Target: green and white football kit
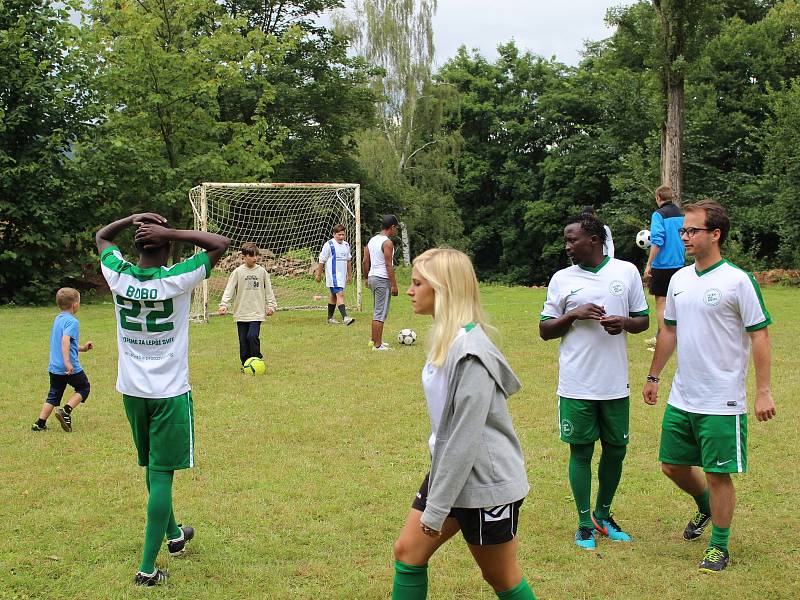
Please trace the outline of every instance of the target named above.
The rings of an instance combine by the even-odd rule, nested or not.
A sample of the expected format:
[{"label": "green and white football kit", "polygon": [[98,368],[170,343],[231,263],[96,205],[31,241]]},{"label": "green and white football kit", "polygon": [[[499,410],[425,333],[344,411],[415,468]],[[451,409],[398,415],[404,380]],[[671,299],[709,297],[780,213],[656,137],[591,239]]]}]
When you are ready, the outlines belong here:
[{"label": "green and white football kit", "polygon": [[[629,440],[630,393],[628,377],[627,332],[612,336],[595,319],[581,319],[574,321],[561,339],[559,348],[558,419],[561,440],[570,444],[569,480],[578,513],[578,530],[575,537],[576,546],[590,550],[595,548],[594,529],[618,542],[632,539],[612,520],[610,507],[621,477],[623,462]],[[577,265],[558,271],[550,281],[541,320],[555,319],[584,304],[592,303],[603,307],[606,315],[631,317],[644,316],[649,313],[639,272],[631,263],[606,257],[596,268]],[[600,438],[603,448],[598,468],[599,485],[594,513],[590,513],[591,493],[591,462],[595,443]]]},{"label": "green and white football kit", "polygon": [[694,265],[686,266],[673,276],[668,291],[665,310],[665,324],[676,327],[677,345],[677,366],[662,427],[660,460],[665,463],[701,466],[707,472],[745,472],[747,463],[747,424],[746,381],[750,351],[749,333],[768,326],[773,322],[763,302],[760,289],[753,276],[724,259],[699,273]]}]

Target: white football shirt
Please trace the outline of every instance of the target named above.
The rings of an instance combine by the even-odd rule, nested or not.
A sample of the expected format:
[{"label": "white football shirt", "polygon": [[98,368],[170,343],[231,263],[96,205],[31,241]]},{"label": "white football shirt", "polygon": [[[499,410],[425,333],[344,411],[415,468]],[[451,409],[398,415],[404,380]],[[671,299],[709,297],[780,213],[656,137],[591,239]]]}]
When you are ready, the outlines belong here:
[{"label": "white football shirt", "polygon": [[745,384],[750,354],[750,341],[748,333],[769,326],[772,321],[762,299],[760,288],[752,276],[724,259],[701,272],[697,272],[694,265],[686,266],[673,275],[668,288],[665,310],[665,324],[676,326],[677,344],[677,368],[669,395],[669,404],[686,411],[700,414],[733,415],[747,413]]},{"label": "white football shirt", "polygon": [[145,398],[163,398],[181,395],[191,389],[188,379],[188,339],[189,317],[192,290],[211,273],[211,264],[205,251],[171,267],[141,268],[125,260],[117,246],[110,246],[101,253],[102,272],[112,291],[118,328],[118,374],[116,388],[120,393]]},{"label": "white football shirt", "polygon": [[346,241],[338,242],[332,238],[326,242],[323,246],[319,256],[319,263],[325,263],[326,287],[332,287],[345,288],[347,280],[347,263],[352,260],[350,245]]},{"label": "white football shirt", "polygon": [[[617,335],[609,335],[596,320],[575,320],[561,340],[559,348],[559,377],[557,395],[568,398],[591,400],[607,400],[630,396],[628,376],[627,331]],[[574,265],[556,272],[549,283],[541,320],[556,318],[581,305],[591,303],[604,307],[606,315],[629,316],[643,316],[649,313],[639,272],[633,264],[606,256],[597,268]]]}]

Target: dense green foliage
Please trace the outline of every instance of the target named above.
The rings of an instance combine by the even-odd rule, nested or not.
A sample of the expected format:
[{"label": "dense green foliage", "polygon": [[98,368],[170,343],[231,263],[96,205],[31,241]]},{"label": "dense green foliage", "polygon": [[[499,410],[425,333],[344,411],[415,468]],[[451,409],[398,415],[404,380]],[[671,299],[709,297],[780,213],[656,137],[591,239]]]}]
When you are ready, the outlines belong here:
[{"label": "dense green foliage", "polygon": [[[800,177],[796,158],[800,125],[800,7],[797,0],[728,0],[706,3],[645,2],[610,10],[611,38],[587,43],[580,65],[569,66],[520,51],[512,42],[501,46],[494,61],[462,48],[436,72],[432,72],[432,0],[360,0],[354,27],[324,28],[317,16],[344,7],[343,0],[189,0],[95,1],[89,6],[68,5],[73,14],[87,15],[78,27],[70,23],[69,13],[43,1],[0,0],[0,279],[0,301],[33,302],[52,295],[53,287],[96,273],[90,233],[103,223],[138,209],[159,210],[180,226],[191,223],[186,191],[202,181],[351,181],[361,183],[364,234],[372,230],[380,213],[396,212],[409,226],[413,254],[446,242],[471,252],[482,279],[513,283],[543,283],[565,262],[560,233],[566,216],[591,203],[612,228],[620,257],[642,263],[645,255],[632,244],[636,231],[648,225],[653,189],[661,183],[660,148],[669,77],[678,77],[684,87],[683,200],[712,196],[729,206],[735,224],[727,253],[747,268],[799,267],[799,211],[792,199]],[[663,36],[665,24],[680,37],[680,49]]]}]

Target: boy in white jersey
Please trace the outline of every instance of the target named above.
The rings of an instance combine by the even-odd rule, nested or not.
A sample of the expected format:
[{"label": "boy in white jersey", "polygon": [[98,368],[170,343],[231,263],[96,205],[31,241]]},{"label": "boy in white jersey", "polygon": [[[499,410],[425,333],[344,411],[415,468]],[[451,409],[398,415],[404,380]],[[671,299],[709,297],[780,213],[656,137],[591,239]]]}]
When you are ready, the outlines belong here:
[{"label": "boy in white jersey", "polygon": [[[591,550],[596,549],[595,530],[615,541],[630,541],[630,536],[624,532],[611,516],[611,504],[620,480],[629,437],[629,388],[626,332],[640,333],[649,327],[649,312],[638,271],[633,264],[602,255],[606,232],[602,223],[593,215],[583,214],[569,220],[564,232],[567,254],[575,264],[557,272],[550,281],[539,327],[542,339],[562,338],[559,348],[559,427],[562,441],[570,444],[569,479],[578,514],[578,527],[574,543],[581,548]],[[602,451],[598,469],[599,486],[594,512],[591,511],[591,461],[596,439],[601,439]]]},{"label": "boy in white jersey", "polygon": [[[113,294],[118,327],[118,375],[116,387],[122,393],[126,414],[130,423],[140,466],[144,466],[148,491],[147,522],[142,562],[134,580],[137,585],[154,586],[166,579],[167,573],[155,567],[155,560],[166,534],[170,554],[179,554],[194,534],[194,529],[177,525],[172,509],[172,484],[174,471],[194,466],[193,416],[191,390],[188,379],[188,333],[191,292],[211,271],[228,246],[229,239],[213,233],[170,229],[162,216],[152,213],[135,214],[105,226],[95,235],[103,274]],[[136,227],[135,242],[140,257],[137,266],[127,261],[113,241],[118,234],[132,225]],[[186,242],[207,250],[180,263],[165,268],[171,253],[171,241]]]},{"label": "boy in white jersey", "polygon": [[388,315],[391,296],[398,296],[398,289],[393,265],[394,245],[390,238],[395,235],[400,224],[394,215],[389,214],[383,217],[381,228],[381,232],[370,239],[365,249],[362,265],[363,274],[367,279],[367,285],[372,290],[374,298],[374,311],[371,330],[371,339],[374,350],[389,350],[388,344],[383,343],[382,338],[384,323]]},{"label": "boy in white jersey", "polygon": [[663,420],[660,453],[663,471],[677,486],[695,499],[698,511],[685,528],[683,536],[688,541],[698,538],[711,520],[712,536],[699,567],[702,572],[720,572],[729,564],[728,543],[736,493],[729,473],[745,472],[747,464],[747,414],[745,384],[751,344],[756,374],[757,393],[754,409],[759,422],[775,417],[776,411],[770,388],[771,351],[767,327],[772,321],[762,299],[759,287],[753,277],[722,258],[721,249],[731,226],[725,208],[711,200],[704,200],[685,208],[684,226],[678,230],[687,252],[696,262],[679,270],[670,280],[664,316],[665,326],[659,335],[649,374],[643,392],[645,403],[656,404],[660,373],[677,347],[678,363]]},{"label": "boy in white jersey", "polygon": [[332,325],[340,323],[334,317],[334,312],[337,307],[342,317],[342,323],[350,326],[356,319],[347,315],[344,294],[345,286],[352,282],[352,257],[349,244],[345,240],[345,225],[338,224],[331,229],[333,237],[324,244],[319,255],[319,262],[316,272],[316,281],[320,283],[323,269],[326,276],[326,284],[330,291],[327,322]]}]

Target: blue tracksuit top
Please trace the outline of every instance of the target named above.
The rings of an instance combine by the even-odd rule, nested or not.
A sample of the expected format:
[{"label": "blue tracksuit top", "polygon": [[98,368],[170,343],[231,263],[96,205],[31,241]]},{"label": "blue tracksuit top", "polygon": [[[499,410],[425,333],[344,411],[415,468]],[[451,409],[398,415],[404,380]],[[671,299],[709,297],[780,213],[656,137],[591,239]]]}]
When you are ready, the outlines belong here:
[{"label": "blue tracksuit top", "polygon": [[660,249],[651,266],[655,269],[667,269],[682,268],[685,264],[685,251],[683,243],[677,230],[683,226],[684,217],[679,207],[671,202],[666,202],[652,214],[650,227],[651,243]]}]

